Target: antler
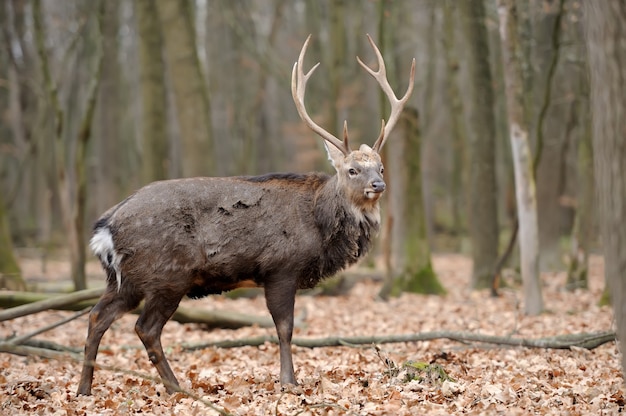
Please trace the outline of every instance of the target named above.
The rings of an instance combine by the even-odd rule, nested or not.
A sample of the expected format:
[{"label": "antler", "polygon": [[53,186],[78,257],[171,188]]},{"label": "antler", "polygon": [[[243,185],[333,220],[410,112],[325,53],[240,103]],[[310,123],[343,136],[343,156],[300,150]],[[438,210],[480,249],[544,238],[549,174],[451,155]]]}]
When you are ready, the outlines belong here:
[{"label": "antler", "polygon": [[377,57],[379,67],[378,71],[374,71],[362,62],[357,55],[357,59],[360,65],[378,82],[391,104],[391,112],[387,123],[383,122],[380,135],[373,147],[374,151],[379,152],[395,125],[400,115],[405,104],[412,92],[414,84],[415,66],[415,59],[412,60],[411,72],[410,74],[409,85],[405,94],[401,99],[397,98],[387,79],[384,60],[381,53],[368,33],[367,37]]},{"label": "antler", "polygon": [[319,62],[311,68],[309,72],[305,74],[303,70],[303,61],[311,36],[310,34],[306,39],[299,56],[298,61],[294,64],[292,72],[292,82],[291,86],[293,98],[298,112],[303,121],[314,131],[324,139],[339,149],[346,156],[351,152],[348,143],[347,126],[344,122],[344,140],[342,141],[315,123],[307,113],[304,102],[304,98],[307,81],[314,71],[319,66]]}]

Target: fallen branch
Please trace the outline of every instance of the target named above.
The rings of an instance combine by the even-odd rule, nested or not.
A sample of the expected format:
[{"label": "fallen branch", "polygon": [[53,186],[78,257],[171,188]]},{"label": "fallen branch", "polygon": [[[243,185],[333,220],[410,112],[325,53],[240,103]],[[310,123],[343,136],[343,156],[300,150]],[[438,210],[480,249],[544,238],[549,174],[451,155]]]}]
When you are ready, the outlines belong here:
[{"label": "fallen branch", "polygon": [[[87,307],[95,305],[98,298],[102,295],[104,288],[84,290],[62,295],[52,295],[44,293],[6,291],[0,292],[0,307],[9,308],[0,312],[0,322],[40,312],[49,309],[72,310],[82,310]],[[181,323],[197,323],[220,328],[235,329],[247,326],[274,327],[273,321],[267,316],[255,316],[230,311],[208,310],[180,306],[171,319]],[[138,314],[142,311],[143,305],[132,312]]]},{"label": "fallen branch", "polygon": [[31,347],[38,348],[42,350],[48,350],[73,353],[80,355],[82,358],[83,348],[81,347],[72,347],[65,345],[60,344],[52,341],[41,339],[28,339],[24,341],[19,344],[12,342],[14,340],[9,338],[10,339],[0,339],[0,342],[4,344],[9,344],[25,346]]},{"label": "fallen branch", "polygon": [[20,344],[24,344],[28,340],[35,336],[48,331],[80,317],[90,311],[90,306],[68,317],[60,320],[44,327],[35,330],[23,335],[17,336],[10,338],[7,342],[17,345]]},{"label": "fallen branch", "polygon": [[230,329],[235,329],[247,326],[257,326],[266,328],[275,327],[271,317],[250,315],[229,311],[209,310],[189,308],[180,305],[174,314],[171,319],[180,323],[198,323],[205,324],[211,327],[225,328]]},{"label": "fallen branch", "polygon": [[[343,346],[354,346],[374,344],[427,341],[439,339],[447,339],[460,342],[467,342],[535,348],[558,349],[568,349],[574,347],[583,348],[591,350],[608,342],[616,341],[616,334],[612,331],[589,333],[570,334],[534,339],[487,335],[475,333],[468,333],[448,331],[436,331],[423,333],[377,336],[332,337],[312,339],[296,338],[292,340],[292,345],[309,348]],[[227,348],[232,348],[244,346],[259,346],[265,343],[279,343],[276,336],[262,336],[232,340],[192,343],[182,343],[183,350],[196,350],[210,347]]]},{"label": "fallen branch", "polygon": [[82,355],[67,351],[59,351],[55,349],[36,347],[25,345],[17,345],[10,342],[0,342],[0,352],[10,353],[22,356],[36,356],[46,358],[61,360],[67,360],[69,359],[77,361],[82,361]]},{"label": "fallen branch", "polygon": [[[104,291],[104,288],[98,288],[78,291],[68,294],[50,297],[50,295],[44,294],[37,294],[29,292],[0,292],[0,306],[6,307],[6,305],[19,299],[29,299],[22,305],[13,307],[0,312],[0,322],[32,314],[50,309],[55,309],[62,308],[75,303],[100,297]],[[32,300],[36,295],[40,295],[38,300]]]}]

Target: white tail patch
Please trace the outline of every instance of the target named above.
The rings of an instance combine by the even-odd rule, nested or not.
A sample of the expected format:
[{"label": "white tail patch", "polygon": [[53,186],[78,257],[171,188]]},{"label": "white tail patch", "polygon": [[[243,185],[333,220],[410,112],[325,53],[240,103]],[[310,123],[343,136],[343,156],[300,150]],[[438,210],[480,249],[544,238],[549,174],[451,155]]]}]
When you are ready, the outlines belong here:
[{"label": "white tail patch", "polygon": [[122,255],[118,254],[115,249],[113,240],[110,231],[107,227],[97,229],[90,241],[90,247],[94,254],[100,258],[103,264],[104,264],[108,267],[112,267],[115,271],[118,290],[119,291],[121,287],[121,273],[120,266]]}]

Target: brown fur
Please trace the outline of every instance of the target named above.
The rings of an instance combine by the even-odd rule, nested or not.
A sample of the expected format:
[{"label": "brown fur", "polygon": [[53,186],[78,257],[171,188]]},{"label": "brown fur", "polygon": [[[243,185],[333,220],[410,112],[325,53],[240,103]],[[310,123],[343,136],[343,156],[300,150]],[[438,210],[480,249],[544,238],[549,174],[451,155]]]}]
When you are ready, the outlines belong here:
[{"label": "brown fur", "polygon": [[[273,174],[251,177],[179,179],[152,183],[105,212],[94,228],[94,240],[101,233],[111,237],[112,247],[96,249],[108,277],[107,290],[92,312],[85,350],[85,363],[78,393],[90,395],[94,361],[100,339],[113,321],[145,299],[145,307],[135,327],[168,390],[174,391],[178,383],[163,353],[160,341],[160,331],[185,295],[196,298],[254,284],[265,288],[268,307],[275,321],[281,344],[281,383],[296,383],[289,344],[293,326],[293,308],[296,289],[314,287],[322,278],[332,275],[365,255],[379,226],[378,196],[366,198],[364,191],[375,183],[382,184],[380,157],[356,154],[347,159],[335,177],[319,173],[299,174]],[[358,175],[351,174],[349,169],[358,169]]]}]

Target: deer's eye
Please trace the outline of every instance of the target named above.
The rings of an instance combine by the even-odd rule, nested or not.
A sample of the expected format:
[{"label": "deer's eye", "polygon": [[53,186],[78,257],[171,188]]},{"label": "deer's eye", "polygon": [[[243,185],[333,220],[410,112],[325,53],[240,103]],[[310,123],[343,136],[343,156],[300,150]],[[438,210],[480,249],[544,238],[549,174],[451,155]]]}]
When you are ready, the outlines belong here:
[{"label": "deer's eye", "polygon": [[358,173],[356,169],[352,168],[351,167],[348,171],[349,175],[352,176],[352,177],[357,175]]},{"label": "deer's eye", "polygon": [[381,167],[380,170],[380,171],[381,176],[384,172],[384,167]]}]

